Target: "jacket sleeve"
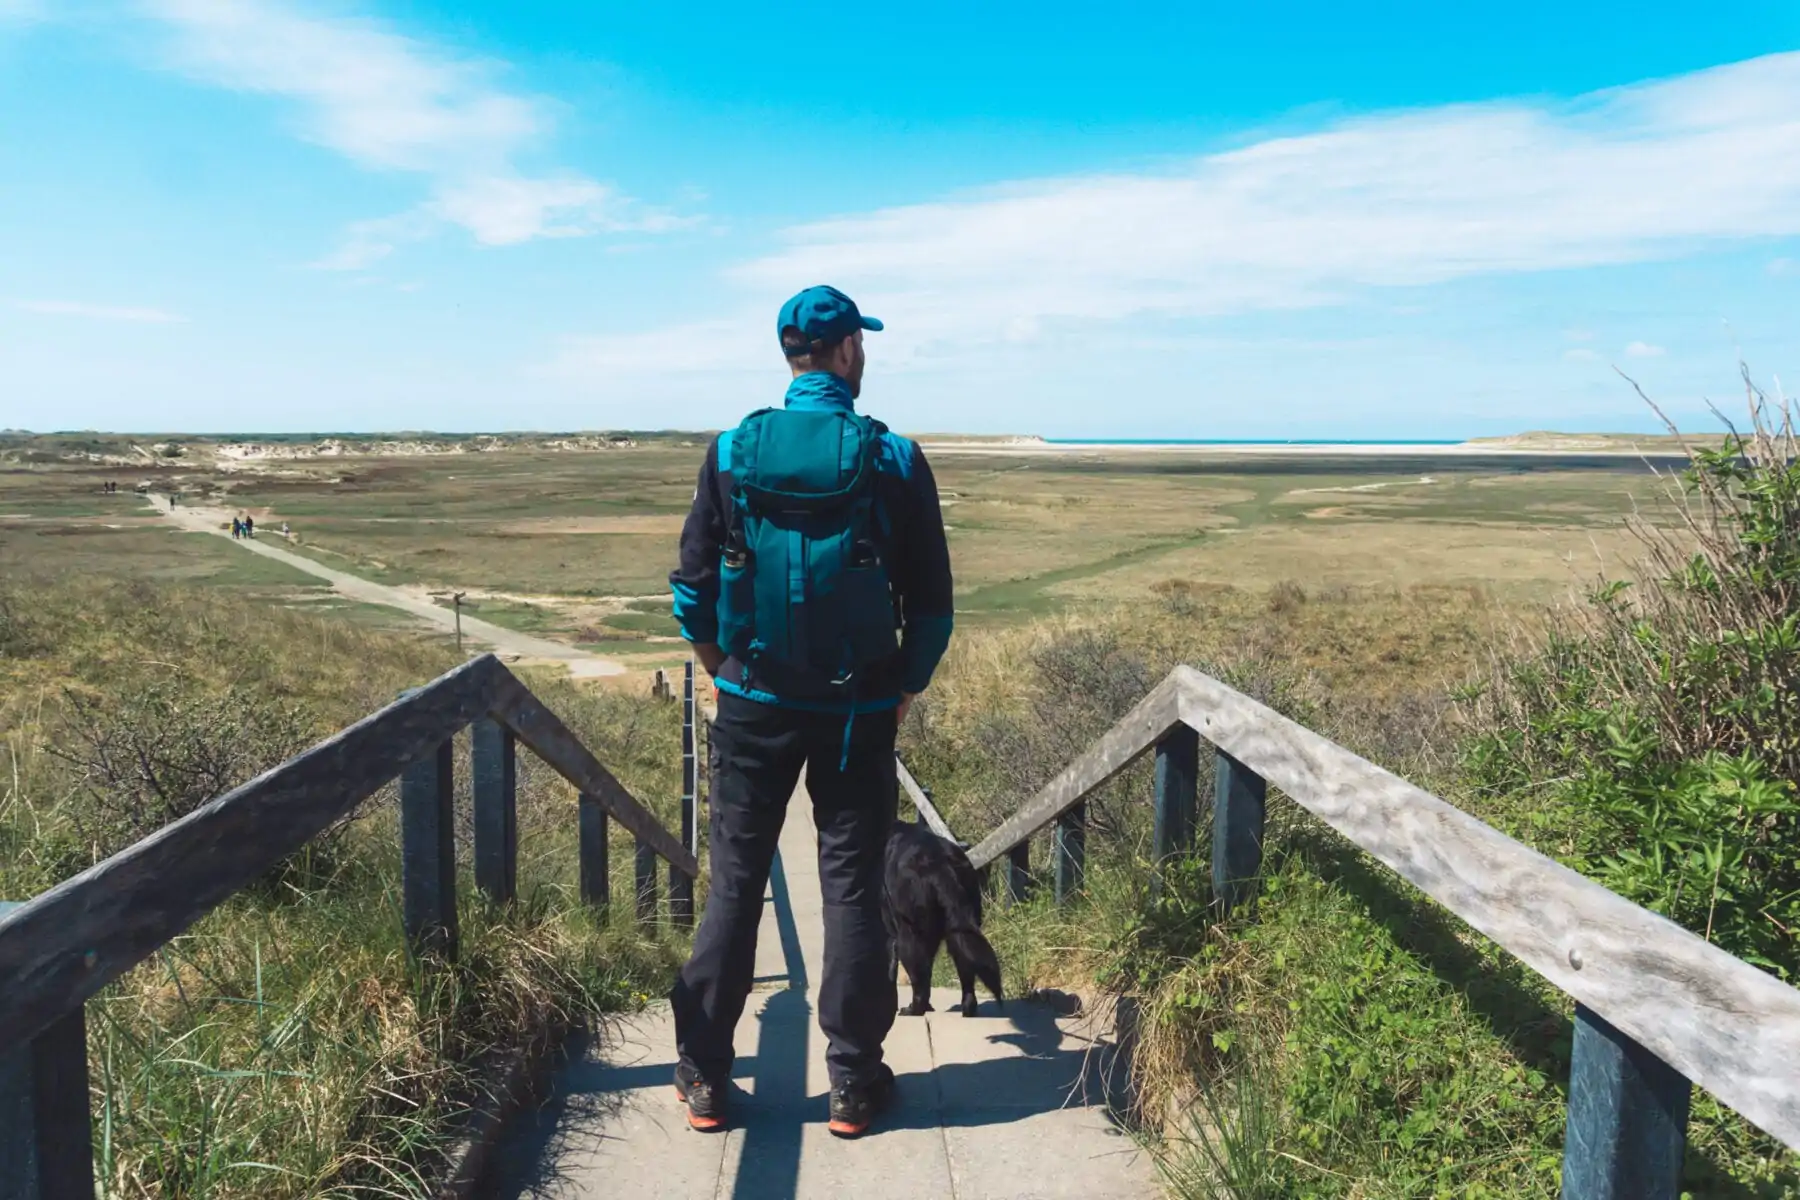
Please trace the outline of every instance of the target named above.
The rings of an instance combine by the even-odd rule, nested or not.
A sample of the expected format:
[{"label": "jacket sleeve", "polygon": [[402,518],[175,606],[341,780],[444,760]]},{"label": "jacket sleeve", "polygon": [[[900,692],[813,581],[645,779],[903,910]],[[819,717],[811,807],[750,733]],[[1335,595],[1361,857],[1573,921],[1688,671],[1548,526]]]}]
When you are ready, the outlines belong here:
[{"label": "jacket sleeve", "polygon": [[914,503],[899,552],[899,579],[902,602],[902,688],[910,694],[924,691],[948,646],[953,626],[953,583],[949,554],[936,482],[922,450],[913,444],[909,482]]},{"label": "jacket sleeve", "polygon": [[681,635],[692,644],[716,643],[718,636],[717,604],[719,584],[718,569],[727,526],[719,495],[717,458],[718,446],[716,439],[708,450],[699,473],[692,507],[680,535],[679,566],[670,574],[674,616],[680,626]]}]

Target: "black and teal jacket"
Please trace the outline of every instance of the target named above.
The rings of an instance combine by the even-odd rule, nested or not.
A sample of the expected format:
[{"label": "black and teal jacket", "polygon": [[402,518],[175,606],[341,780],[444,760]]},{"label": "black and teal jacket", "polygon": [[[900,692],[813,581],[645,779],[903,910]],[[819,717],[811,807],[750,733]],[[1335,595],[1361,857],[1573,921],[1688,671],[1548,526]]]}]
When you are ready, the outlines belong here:
[{"label": "black and teal jacket", "polygon": [[[862,712],[894,707],[902,692],[924,692],[948,644],[953,624],[953,588],[948,549],[935,481],[921,448],[912,440],[887,431],[882,437],[876,486],[877,542],[894,591],[901,625],[900,651],[889,660],[864,670],[854,692],[854,708]],[[718,642],[719,573],[734,485],[730,468],[730,431],[713,441],[701,466],[693,504],[680,536],[680,566],[670,575],[675,615],[684,638],[695,644]],[[837,687],[806,694],[768,692],[736,659],[728,659],[716,681],[719,689],[763,702],[818,711],[850,711],[852,704]],[[818,371],[795,378],[784,401],[789,408],[855,408],[847,383],[835,375]]]}]

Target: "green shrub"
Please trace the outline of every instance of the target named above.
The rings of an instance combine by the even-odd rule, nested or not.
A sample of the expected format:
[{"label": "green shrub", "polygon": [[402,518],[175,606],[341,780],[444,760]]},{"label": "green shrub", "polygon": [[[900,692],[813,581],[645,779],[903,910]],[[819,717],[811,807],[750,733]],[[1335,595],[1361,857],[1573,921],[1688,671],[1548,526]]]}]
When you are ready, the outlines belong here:
[{"label": "green shrub", "polygon": [[1639,581],[1611,581],[1595,589],[1585,605],[1561,613],[1538,648],[1504,665],[1490,686],[1469,698],[1474,731],[1464,755],[1472,782],[1489,798],[1531,797],[1525,835],[1613,889],[1791,982],[1800,976],[1800,592],[1800,463],[1789,423],[1778,437],[1757,405],[1751,436],[1733,436],[1720,450],[1699,450],[1683,479],[1686,520],[1673,532],[1643,529],[1647,549]]}]

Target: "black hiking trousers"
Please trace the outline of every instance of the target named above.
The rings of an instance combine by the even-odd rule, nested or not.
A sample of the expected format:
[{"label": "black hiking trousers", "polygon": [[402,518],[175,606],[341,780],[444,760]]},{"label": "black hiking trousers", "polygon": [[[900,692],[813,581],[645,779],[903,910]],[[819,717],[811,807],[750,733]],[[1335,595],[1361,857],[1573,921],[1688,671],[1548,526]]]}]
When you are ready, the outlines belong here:
[{"label": "black hiking trousers", "polygon": [[[846,715],[798,711],[720,692],[711,741],[710,889],[690,960],[681,971],[671,997],[681,1066],[721,1086],[729,1078],[734,1060],[733,1035],[752,987],[759,924],[773,858],[788,806],[803,767],[818,832],[819,873],[823,900],[824,956],[818,994],[818,1022],[828,1041],[827,1064],[832,1085],[870,1083],[881,1071],[883,1043],[896,1017],[897,997],[881,910],[885,846],[897,809],[894,710],[856,715],[846,762],[844,758]],[[791,965],[790,987],[806,986],[804,966]]]}]

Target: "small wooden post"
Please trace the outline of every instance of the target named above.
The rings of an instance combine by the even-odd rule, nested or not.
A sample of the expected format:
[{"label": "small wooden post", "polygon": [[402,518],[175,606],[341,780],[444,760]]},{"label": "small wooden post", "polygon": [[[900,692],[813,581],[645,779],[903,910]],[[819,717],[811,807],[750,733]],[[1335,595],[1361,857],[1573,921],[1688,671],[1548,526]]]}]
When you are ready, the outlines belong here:
[{"label": "small wooden post", "polygon": [[[77,1006],[27,1043],[0,1057],[0,1200],[86,1200],[95,1194],[85,1032],[84,1006]],[[0,916],[18,906],[0,903]]]},{"label": "small wooden post", "polygon": [[1085,801],[1069,809],[1057,819],[1053,838],[1054,866],[1054,897],[1059,906],[1082,887],[1085,873]]},{"label": "small wooden post", "polygon": [[[1154,774],[1153,857],[1158,867],[1166,859],[1191,852],[1194,846],[1198,812],[1197,774],[1199,737],[1195,730],[1179,725],[1156,745]],[[1153,889],[1160,890],[1160,872],[1152,878]]]},{"label": "small wooden post", "polygon": [[1687,1078],[1584,1005],[1576,1006],[1563,1169],[1562,1200],[1676,1200],[1680,1193],[1691,1086]]},{"label": "small wooden post", "polygon": [[517,834],[516,792],[516,745],[513,733],[493,720],[484,718],[471,725],[471,772],[473,803],[475,875],[477,886],[492,902],[503,904],[512,901],[516,894]]},{"label": "small wooden post", "polygon": [[1266,780],[1221,750],[1216,753],[1213,829],[1212,880],[1216,902],[1227,912],[1252,897],[1261,868],[1266,812]]},{"label": "small wooden post", "polygon": [[1030,888],[1029,838],[1022,840],[1007,853],[1007,863],[1004,876],[1005,898],[1010,905],[1022,902],[1028,897]]},{"label": "small wooden post", "polygon": [[[689,659],[684,665],[682,745],[682,763],[681,838],[683,846],[698,859],[697,781],[695,735],[695,681],[693,660]],[[669,891],[671,920],[678,925],[692,926],[694,917],[694,881],[672,863],[669,867]]]},{"label": "small wooden post", "polygon": [[448,739],[433,752],[405,769],[401,779],[403,917],[407,936],[416,953],[435,952],[454,960],[457,948],[453,787],[453,742]]},{"label": "small wooden post", "polygon": [[608,817],[599,799],[583,792],[578,798],[580,891],[583,902],[603,909],[610,901]]},{"label": "small wooden post", "polygon": [[635,864],[636,886],[636,911],[639,919],[647,922],[655,920],[657,909],[656,866],[657,856],[653,848],[640,839],[636,844]]}]

